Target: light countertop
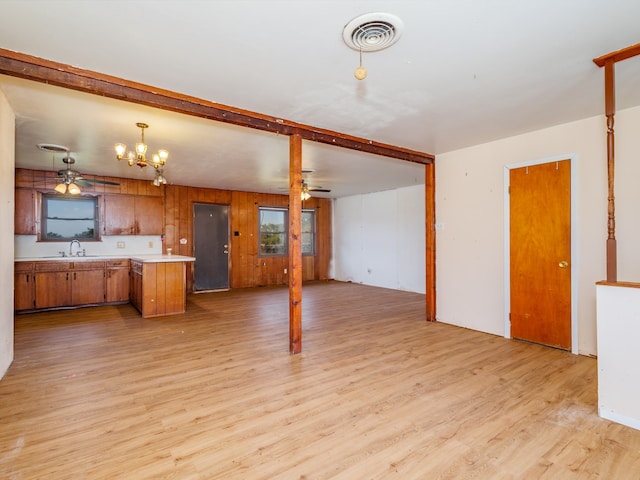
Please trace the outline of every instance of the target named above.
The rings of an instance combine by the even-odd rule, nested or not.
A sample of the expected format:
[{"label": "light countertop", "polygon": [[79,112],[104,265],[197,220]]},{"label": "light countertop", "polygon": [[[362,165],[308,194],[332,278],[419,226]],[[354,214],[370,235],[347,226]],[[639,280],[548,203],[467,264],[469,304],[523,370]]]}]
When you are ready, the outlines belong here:
[{"label": "light countertop", "polygon": [[146,255],[136,255],[129,257],[131,260],[138,261],[145,263],[174,262],[187,262],[196,261],[195,257],[185,256],[181,255],[153,254],[148,254]]},{"label": "light countertop", "polygon": [[195,261],[195,257],[179,255],[155,254],[145,254],[141,255],[98,255],[76,256],[68,256],[62,257],[61,255],[37,257],[26,257],[14,258],[14,262],[37,261],[104,261],[118,259],[129,259],[144,262],[188,262]]}]

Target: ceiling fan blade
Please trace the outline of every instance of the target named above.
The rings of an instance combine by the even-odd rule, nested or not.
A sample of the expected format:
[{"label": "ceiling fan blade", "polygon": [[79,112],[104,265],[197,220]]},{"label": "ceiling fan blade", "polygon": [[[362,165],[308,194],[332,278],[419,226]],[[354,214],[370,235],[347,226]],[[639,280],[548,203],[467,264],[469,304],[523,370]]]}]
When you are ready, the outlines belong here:
[{"label": "ceiling fan blade", "polygon": [[119,183],[110,181],[93,179],[84,179],[84,181],[94,184],[112,185],[116,186],[120,185]]},{"label": "ceiling fan blade", "polygon": [[314,188],[310,188],[309,191],[312,192],[328,193],[332,191],[330,189]]}]

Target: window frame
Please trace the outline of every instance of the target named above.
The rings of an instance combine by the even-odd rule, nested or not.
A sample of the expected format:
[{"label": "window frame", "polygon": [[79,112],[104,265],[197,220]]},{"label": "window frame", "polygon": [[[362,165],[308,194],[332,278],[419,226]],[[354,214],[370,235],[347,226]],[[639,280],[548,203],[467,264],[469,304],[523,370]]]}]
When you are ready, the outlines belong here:
[{"label": "window frame", "polygon": [[[100,211],[99,206],[100,204],[98,196],[85,195],[77,196],[64,196],[59,194],[45,193],[41,193],[40,198],[40,226],[38,234],[38,240],[44,242],[68,242],[74,239],[78,239],[84,242],[100,241]],[[93,235],[90,237],[83,236],[63,237],[48,237],[48,221],[53,219],[48,217],[49,205],[50,200],[54,201],[77,202],[91,202],[94,214],[93,221]],[[70,218],[69,220],[83,220]]]},{"label": "window frame", "polygon": [[[288,207],[258,206],[258,254],[259,258],[281,257],[288,257],[289,222],[289,211]],[[263,252],[262,246],[263,242],[263,236],[261,216],[261,211],[276,211],[284,213],[284,232],[276,232],[283,235],[283,253],[269,253]],[[312,214],[311,231],[306,233],[311,234],[311,252],[303,252],[303,256],[315,256],[317,249],[317,225],[316,221],[317,217],[315,208],[310,208],[306,209],[302,209],[302,214]]]}]

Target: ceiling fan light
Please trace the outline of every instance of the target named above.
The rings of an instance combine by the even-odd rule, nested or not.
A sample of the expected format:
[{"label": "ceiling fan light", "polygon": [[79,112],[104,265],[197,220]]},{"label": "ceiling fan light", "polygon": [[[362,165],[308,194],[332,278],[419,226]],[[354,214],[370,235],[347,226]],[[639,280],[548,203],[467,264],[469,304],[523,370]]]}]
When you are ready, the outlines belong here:
[{"label": "ceiling fan light", "polygon": [[61,194],[65,194],[67,190],[67,185],[64,183],[60,183],[53,189],[57,192]]},{"label": "ceiling fan light", "polygon": [[70,183],[68,187],[68,192],[73,195],[76,195],[81,193],[81,191],[79,187],[74,183]]},{"label": "ceiling fan light", "polygon": [[159,187],[161,183],[158,176],[156,176],[153,181],[154,182],[152,182],[154,186]]}]

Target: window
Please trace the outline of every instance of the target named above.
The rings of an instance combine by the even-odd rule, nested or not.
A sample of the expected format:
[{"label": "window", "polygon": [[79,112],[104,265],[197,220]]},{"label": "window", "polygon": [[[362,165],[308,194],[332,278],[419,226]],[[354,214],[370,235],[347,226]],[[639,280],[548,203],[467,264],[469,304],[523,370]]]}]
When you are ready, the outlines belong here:
[{"label": "window", "polygon": [[[288,209],[284,208],[266,207],[259,207],[259,252],[260,256],[284,256],[288,255]],[[315,210],[302,210],[302,251],[303,255],[315,255],[315,241],[316,233]]]},{"label": "window", "polygon": [[263,256],[282,256],[287,255],[287,238],[288,234],[287,225],[287,209],[269,208],[259,207],[259,254]]},{"label": "window", "polygon": [[315,210],[302,210],[302,251],[303,255],[315,255]]},{"label": "window", "polygon": [[59,195],[42,194],[41,240],[56,241],[69,241],[73,239],[98,240],[98,206],[97,197],[63,197]]}]

